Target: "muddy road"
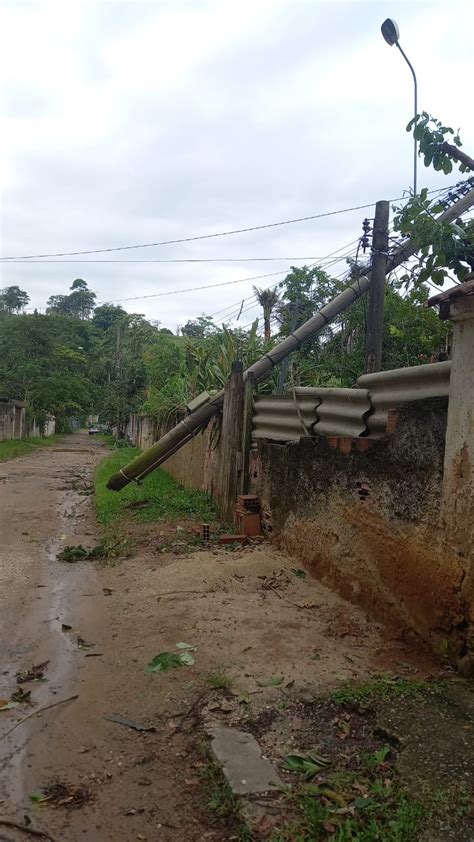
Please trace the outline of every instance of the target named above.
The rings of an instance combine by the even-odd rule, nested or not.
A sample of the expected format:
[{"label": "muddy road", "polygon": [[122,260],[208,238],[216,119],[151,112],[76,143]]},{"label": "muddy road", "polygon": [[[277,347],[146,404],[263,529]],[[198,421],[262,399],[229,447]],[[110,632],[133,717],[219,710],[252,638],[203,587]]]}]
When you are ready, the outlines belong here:
[{"label": "muddy road", "polygon": [[[368,620],[365,614],[310,578],[294,575],[295,562],[268,546],[234,552],[218,549],[179,555],[161,551],[155,544],[160,524],[143,526],[132,557],[110,563],[82,561],[73,564],[57,561],[57,552],[66,545],[94,546],[102,537],[94,515],[91,494],[93,471],[107,447],[81,432],[67,437],[58,445],[0,465],[1,556],[0,561],[0,698],[7,701],[20,687],[31,691],[30,702],[0,712],[0,817],[48,831],[56,842],[143,840],[221,840],[235,838],[211,815],[201,773],[206,764],[202,734],[192,716],[184,728],[187,716],[209,694],[224,717],[245,706],[249,719],[294,697],[317,695],[348,679],[366,677],[400,661],[420,670],[419,658],[399,636]],[[145,673],[146,664],[158,653],[174,650],[183,640],[196,648],[194,665],[161,675]],[[56,784],[61,786],[60,806],[36,804],[30,796]],[[46,661],[43,680],[17,685],[16,674]],[[212,688],[215,674],[232,676],[224,703]],[[137,731],[104,718],[110,714],[127,718],[155,730]],[[28,835],[0,824],[0,840],[24,840]],[[274,676],[280,676],[286,687],[264,686]],[[434,663],[424,653],[422,669],[431,670]]]}]

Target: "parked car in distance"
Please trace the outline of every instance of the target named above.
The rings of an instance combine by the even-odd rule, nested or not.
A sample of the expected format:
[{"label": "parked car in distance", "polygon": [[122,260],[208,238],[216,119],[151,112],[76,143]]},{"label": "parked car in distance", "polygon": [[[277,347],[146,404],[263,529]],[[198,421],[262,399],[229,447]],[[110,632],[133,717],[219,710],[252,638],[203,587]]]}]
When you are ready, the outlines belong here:
[{"label": "parked car in distance", "polygon": [[89,425],[88,434],[91,435],[97,434],[101,432],[102,432],[99,426],[95,425],[91,425],[90,427]]}]

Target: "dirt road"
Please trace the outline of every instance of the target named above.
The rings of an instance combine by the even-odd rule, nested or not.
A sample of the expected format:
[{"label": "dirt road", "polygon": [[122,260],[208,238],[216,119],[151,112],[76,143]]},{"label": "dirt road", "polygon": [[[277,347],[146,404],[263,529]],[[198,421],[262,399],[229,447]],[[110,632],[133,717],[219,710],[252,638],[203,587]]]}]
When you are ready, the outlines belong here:
[{"label": "dirt road", "polygon": [[[347,603],[314,580],[294,574],[295,563],[266,544],[251,551],[216,550],[180,556],[160,552],[153,543],[159,526],[144,527],[141,543],[132,558],[109,565],[92,562],[64,563],[55,558],[60,547],[72,544],[94,545],[102,537],[95,521],[90,492],[93,470],[106,447],[85,434],[74,434],[59,445],[0,465],[1,558],[0,565],[0,698],[7,700],[20,686],[31,690],[31,703],[0,712],[0,815],[22,823],[26,815],[34,828],[45,828],[60,842],[94,841],[230,839],[234,837],[210,813],[199,773],[204,766],[202,736],[182,723],[203,697],[215,699],[215,708],[227,716],[225,704],[211,687],[215,674],[231,676],[229,712],[244,705],[250,720],[294,697],[313,697],[347,679],[366,676],[400,661],[418,663],[404,642],[368,620],[362,611]],[[161,675],[145,673],[145,666],[158,652],[171,651],[182,641],[197,647],[194,665]],[[75,808],[35,805],[29,795],[55,783],[77,787],[76,796],[81,803]],[[15,674],[47,661],[43,680],[17,686]],[[139,732],[103,718],[111,713],[157,729]],[[79,697],[32,717],[5,737],[10,728],[29,714],[75,694]],[[25,834],[0,826],[0,840],[26,839]],[[282,686],[264,686],[274,677],[282,678]]]}]

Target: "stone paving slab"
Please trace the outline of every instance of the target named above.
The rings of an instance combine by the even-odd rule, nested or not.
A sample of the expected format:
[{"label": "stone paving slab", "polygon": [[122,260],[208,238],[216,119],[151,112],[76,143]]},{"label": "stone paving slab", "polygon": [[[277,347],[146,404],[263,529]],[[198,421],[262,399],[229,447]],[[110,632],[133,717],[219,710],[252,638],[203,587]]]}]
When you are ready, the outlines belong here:
[{"label": "stone paving slab", "polygon": [[258,743],[252,734],[233,728],[214,726],[208,730],[212,738],[212,750],[217,760],[220,764],[231,788],[235,794],[248,795],[271,791],[283,786],[283,783],[271,762],[263,757]]}]

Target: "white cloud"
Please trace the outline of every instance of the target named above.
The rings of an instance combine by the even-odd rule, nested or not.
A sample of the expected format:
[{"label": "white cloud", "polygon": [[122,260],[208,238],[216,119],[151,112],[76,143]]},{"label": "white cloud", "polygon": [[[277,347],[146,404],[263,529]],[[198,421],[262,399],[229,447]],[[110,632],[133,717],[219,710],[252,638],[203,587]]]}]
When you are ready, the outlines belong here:
[{"label": "white cloud", "polygon": [[[410,186],[412,174],[412,140],[404,129],[412,111],[412,79],[400,53],[383,42],[379,25],[387,14],[386,3],[277,0],[202,2],[17,2],[1,5],[0,70],[3,80],[0,162],[2,171],[1,248],[2,255],[96,248],[182,237],[310,214],[397,196]],[[461,128],[467,150],[474,150],[474,122],[468,96],[474,11],[470,3],[391,3],[400,27],[402,42],[418,73],[420,106]],[[103,301],[262,274],[286,268],[284,263],[228,264],[1,264],[0,286],[17,282],[30,293],[33,305],[43,307],[48,295],[65,291],[75,276],[84,276]],[[359,236],[362,218],[371,210],[240,236],[122,254],[125,258],[224,257],[325,254]],[[126,304],[172,327],[203,311],[212,312],[252,293],[250,283]],[[420,160],[420,182],[434,188],[448,182],[442,176],[424,171]]]}]

